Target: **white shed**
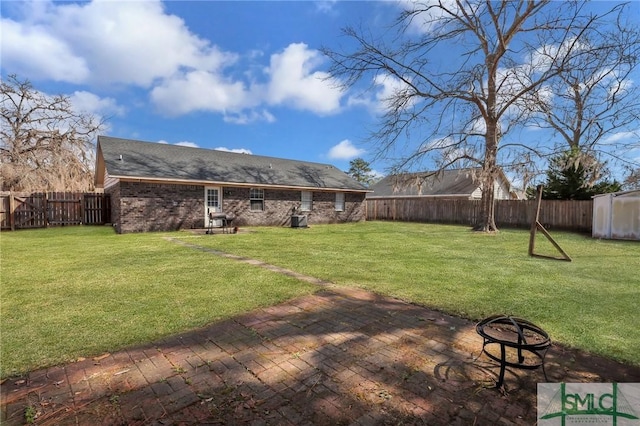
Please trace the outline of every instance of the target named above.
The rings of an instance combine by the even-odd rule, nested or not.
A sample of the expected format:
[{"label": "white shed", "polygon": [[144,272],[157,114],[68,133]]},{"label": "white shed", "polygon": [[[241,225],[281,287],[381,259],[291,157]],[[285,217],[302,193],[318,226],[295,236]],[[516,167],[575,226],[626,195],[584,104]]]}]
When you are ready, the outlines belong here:
[{"label": "white shed", "polygon": [[593,197],[593,217],[592,236],[596,238],[615,239],[636,240],[640,241],[640,190],[625,191],[598,195]]}]

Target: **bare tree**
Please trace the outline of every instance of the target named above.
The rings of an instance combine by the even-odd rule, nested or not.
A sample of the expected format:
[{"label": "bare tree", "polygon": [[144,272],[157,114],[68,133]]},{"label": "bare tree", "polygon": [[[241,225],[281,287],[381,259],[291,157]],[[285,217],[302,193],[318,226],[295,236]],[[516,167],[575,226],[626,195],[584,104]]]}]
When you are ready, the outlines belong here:
[{"label": "bare tree", "polygon": [[637,169],[630,170],[628,175],[625,179],[623,183],[623,188],[626,190],[636,190],[636,189],[640,190],[640,168],[635,168]]},{"label": "bare tree", "polygon": [[630,151],[640,148],[640,133],[637,128],[640,120],[640,87],[632,79],[633,72],[637,70],[640,59],[640,33],[636,27],[624,22],[624,17],[629,15],[624,4],[613,8],[607,15],[610,19],[608,25],[600,25],[597,31],[584,33],[573,55],[560,72],[546,83],[542,89],[528,93],[526,105],[531,114],[529,124],[540,128],[552,130],[559,140],[555,145],[547,147],[549,151],[541,155],[557,156],[559,152],[569,151],[573,153],[570,164],[566,164],[567,168],[585,167],[591,178],[583,182],[588,188],[602,178],[606,159],[627,167],[639,167],[631,158]]},{"label": "bare tree", "polygon": [[[331,74],[343,81],[346,87],[351,87],[360,81],[371,77],[374,85],[384,82],[395,87],[385,98],[385,111],[379,129],[372,136],[377,144],[377,157],[396,158],[395,170],[414,167],[427,159],[435,160],[439,169],[454,165],[477,165],[481,171],[478,177],[482,183],[482,218],[476,229],[490,232],[497,230],[494,218],[494,182],[498,173],[500,148],[504,148],[503,158],[516,165],[526,159],[524,155],[537,152],[534,147],[517,141],[502,143],[504,137],[523,124],[528,115],[526,95],[539,90],[551,79],[568,66],[579,51],[580,41],[585,34],[596,30],[601,17],[584,13],[584,3],[580,2],[461,0],[428,0],[413,3],[411,8],[400,13],[390,39],[377,38],[362,29],[346,28],[343,33],[357,46],[352,52],[342,52],[326,48],[322,50],[332,61]],[[509,159],[507,153],[518,153]],[[461,49],[463,54],[452,55]]]},{"label": "bare tree", "polygon": [[29,81],[21,81],[13,74],[0,83],[1,92],[0,111],[2,119],[0,149],[0,182],[3,190],[24,191],[85,191],[93,188],[93,140],[102,123],[93,116],[75,111],[68,96],[50,96],[35,90]]}]

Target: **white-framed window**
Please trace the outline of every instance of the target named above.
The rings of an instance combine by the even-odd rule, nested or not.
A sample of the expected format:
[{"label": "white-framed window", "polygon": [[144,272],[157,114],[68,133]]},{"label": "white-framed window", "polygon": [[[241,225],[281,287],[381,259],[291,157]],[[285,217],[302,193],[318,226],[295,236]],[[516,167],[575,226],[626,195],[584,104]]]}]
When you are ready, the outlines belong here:
[{"label": "white-framed window", "polygon": [[335,196],[335,211],[344,211],[345,207],[345,194],[343,193],[336,193]]},{"label": "white-framed window", "polygon": [[312,209],[312,202],[313,196],[311,191],[302,191],[301,194],[301,201],[300,210],[303,211],[311,211]]},{"label": "white-framed window", "polygon": [[250,210],[255,211],[264,211],[264,190],[257,188],[250,188]]}]

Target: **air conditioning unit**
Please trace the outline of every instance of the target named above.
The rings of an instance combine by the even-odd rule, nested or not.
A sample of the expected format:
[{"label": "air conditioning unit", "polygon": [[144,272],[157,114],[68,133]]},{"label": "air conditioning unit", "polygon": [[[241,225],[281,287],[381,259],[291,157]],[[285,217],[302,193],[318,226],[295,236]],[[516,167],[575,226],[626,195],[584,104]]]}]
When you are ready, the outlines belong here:
[{"label": "air conditioning unit", "polygon": [[307,216],[305,215],[292,215],[291,218],[291,227],[294,228],[305,228],[308,226],[307,223]]}]

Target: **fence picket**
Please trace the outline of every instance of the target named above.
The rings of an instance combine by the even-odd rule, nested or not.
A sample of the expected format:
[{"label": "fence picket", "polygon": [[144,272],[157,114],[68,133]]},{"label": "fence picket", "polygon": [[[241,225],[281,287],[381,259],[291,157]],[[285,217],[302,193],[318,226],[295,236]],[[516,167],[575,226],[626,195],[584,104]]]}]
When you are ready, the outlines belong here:
[{"label": "fence picket", "polygon": [[0,226],[2,230],[9,229],[39,228],[50,226],[106,224],[110,222],[110,199],[108,195],[93,193],[59,192],[20,193],[8,192],[0,192]]},{"label": "fence picket", "polygon": [[[441,199],[424,197],[416,197],[398,198],[390,197],[386,198],[366,199],[367,220],[388,220],[460,224],[473,226],[478,223],[480,216],[480,200]],[[540,222],[548,229],[562,229],[583,232],[591,232],[593,209],[592,200],[542,200]],[[495,222],[500,227],[519,227],[526,228],[530,227],[535,207],[536,200],[497,200],[495,210]]]}]

